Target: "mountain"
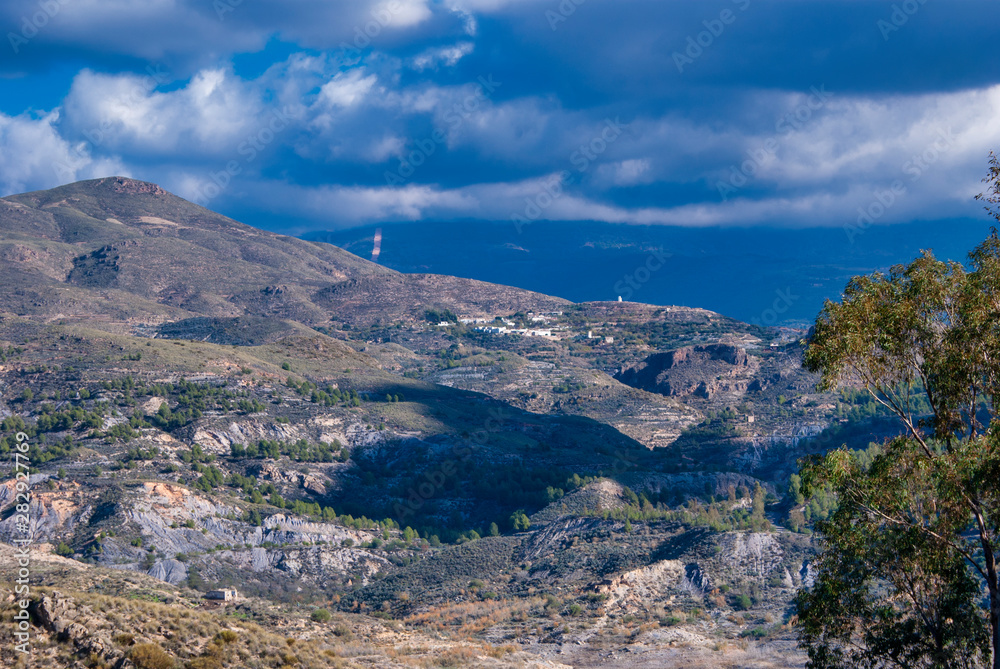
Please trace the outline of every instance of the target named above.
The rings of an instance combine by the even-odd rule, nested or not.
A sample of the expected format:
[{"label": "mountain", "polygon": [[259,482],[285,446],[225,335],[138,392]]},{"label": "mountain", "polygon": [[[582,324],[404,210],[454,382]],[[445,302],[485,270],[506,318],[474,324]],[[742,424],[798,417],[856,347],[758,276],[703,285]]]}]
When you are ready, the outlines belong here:
[{"label": "mountain", "polygon": [[98,314],[115,321],[155,321],[197,316],[229,318],[246,315],[286,318],[309,324],[324,324],[333,317],[348,322],[365,322],[408,315],[423,316],[423,306],[480,313],[497,309],[515,311],[522,305],[557,306],[565,301],[474,281],[429,275],[403,276],[328,244],[309,242],[252,228],[176,197],[156,185],[116,176],[0,199],[0,256],[4,261],[0,277],[9,288],[0,298],[0,310],[67,320],[90,320]]},{"label": "mountain", "polygon": [[[0,544],[33,539],[32,629],[50,666],[329,667],[471,666],[498,667],[802,666],[790,623],[795,590],[813,577],[810,526],[833,508],[829,498],[799,499],[790,485],[798,457],[844,443],[859,446],[892,431],[888,419],[862,394],[822,394],[801,364],[804,331],[749,325],[705,309],[614,301],[575,303],[518,288],[443,275],[399,273],[332,246],[257,230],[177,198],[153,184],[113,177],[0,199],[0,457]],[[17,463],[32,470],[27,524],[18,512]],[[0,626],[0,662],[14,667],[12,625]],[[241,592],[234,602],[211,603],[203,595],[220,587]],[[14,574],[15,550],[0,545],[0,572]],[[19,602],[0,600],[0,615],[12,620]]]}]

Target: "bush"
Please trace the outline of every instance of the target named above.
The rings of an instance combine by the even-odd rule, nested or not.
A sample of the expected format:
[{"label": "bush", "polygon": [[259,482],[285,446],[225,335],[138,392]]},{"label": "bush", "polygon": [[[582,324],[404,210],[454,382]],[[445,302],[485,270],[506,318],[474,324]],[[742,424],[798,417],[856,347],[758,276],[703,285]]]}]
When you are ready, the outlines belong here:
[{"label": "bush", "polygon": [[72,548],[64,542],[60,542],[57,547],[55,551],[57,555],[65,557],[70,557],[73,553]]},{"label": "bush", "polygon": [[174,665],[174,658],[165,651],[158,644],[152,643],[142,643],[131,648],[127,654],[129,659],[140,669],[171,669]]},{"label": "bush", "polygon": [[238,635],[234,630],[224,629],[218,633],[217,638],[224,643],[228,644],[234,642],[238,639]]},{"label": "bush", "polygon": [[746,638],[759,639],[766,638],[768,634],[766,630],[762,628],[758,627],[751,630],[746,630],[740,633],[740,638]]},{"label": "bush", "polygon": [[733,607],[738,610],[749,610],[752,606],[752,600],[747,594],[741,594],[736,597]]},{"label": "bush", "polygon": [[311,618],[313,621],[322,623],[327,622],[331,619],[331,615],[329,611],[325,609],[320,608],[313,611],[311,615]]}]

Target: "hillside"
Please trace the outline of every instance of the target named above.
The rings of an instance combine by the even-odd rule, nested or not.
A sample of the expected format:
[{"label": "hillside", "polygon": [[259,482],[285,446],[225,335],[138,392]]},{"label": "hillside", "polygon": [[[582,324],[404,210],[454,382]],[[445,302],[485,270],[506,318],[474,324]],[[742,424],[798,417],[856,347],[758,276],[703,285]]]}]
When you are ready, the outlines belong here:
[{"label": "hillside", "polygon": [[[30,534],[48,565],[31,576],[51,601],[66,600],[92,631],[68,636],[47,615],[35,613],[34,624],[52,659],[112,667],[138,642],[156,644],[185,667],[294,665],[271,642],[286,635],[302,666],[714,666],[801,667],[789,621],[794,590],[811,578],[809,523],[830,511],[829,499],[802,500],[788,488],[796,457],[845,442],[861,445],[890,427],[861,395],[817,393],[813,377],[801,370],[802,332],[757,328],[702,309],[613,302],[573,303],[513,288],[446,276],[396,273],[325,244],[306,242],[250,228],[136,180],[108,178],[0,200],[0,243],[7,285],[0,293],[0,542],[13,543],[23,532],[14,510],[17,433],[27,436],[31,475]],[[191,649],[149,622],[151,616],[182,617],[196,609],[199,622]],[[235,586],[246,599],[220,612],[201,601],[203,592]],[[224,628],[244,635],[249,620],[265,641],[215,641]],[[316,608],[335,612],[333,628],[309,618]],[[156,600],[151,608],[128,603],[135,589]]]},{"label": "hillside", "polygon": [[551,305],[564,302],[517,289],[501,289],[479,282],[426,275],[410,278],[361,259],[330,244],[309,242],[252,228],[176,197],[155,185],[118,176],[0,199],[0,256],[4,261],[0,277],[9,288],[0,297],[0,310],[70,320],[88,320],[99,314],[112,321],[153,323],[184,316],[232,317],[250,315],[292,319],[309,324],[324,324],[334,315],[349,322],[422,314],[422,305],[464,310],[516,310],[523,304]]}]

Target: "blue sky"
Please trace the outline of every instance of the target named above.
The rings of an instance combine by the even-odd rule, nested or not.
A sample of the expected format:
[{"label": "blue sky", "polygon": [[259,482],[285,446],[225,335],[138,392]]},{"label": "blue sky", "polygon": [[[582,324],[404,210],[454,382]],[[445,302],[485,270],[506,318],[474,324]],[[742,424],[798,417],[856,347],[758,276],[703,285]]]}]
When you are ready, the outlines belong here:
[{"label": "blue sky", "polygon": [[115,173],[148,180],[223,213],[295,232],[393,221],[546,219],[696,226],[843,226],[867,215],[873,225],[981,215],[971,197],[981,190],[989,150],[1000,147],[1000,61],[994,53],[999,22],[995,3],[916,0],[892,3],[851,1],[489,0],[5,0],[0,9],[0,194],[7,195]]}]

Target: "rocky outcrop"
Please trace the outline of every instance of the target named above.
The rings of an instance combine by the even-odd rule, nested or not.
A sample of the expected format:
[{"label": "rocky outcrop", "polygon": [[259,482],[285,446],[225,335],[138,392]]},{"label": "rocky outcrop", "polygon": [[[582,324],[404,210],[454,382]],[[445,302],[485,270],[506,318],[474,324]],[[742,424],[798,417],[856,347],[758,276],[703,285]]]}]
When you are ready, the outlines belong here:
[{"label": "rocky outcrop", "polygon": [[[80,499],[76,491],[79,486],[63,484],[63,490],[47,491],[36,490],[32,492],[27,516],[29,520],[28,533],[36,541],[52,541],[57,543],[59,539],[74,531],[77,526],[87,521],[93,512],[93,506]],[[17,526],[19,515],[11,514],[0,522],[0,541],[9,543],[25,535],[25,531]],[[0,486],[0,509],[15,501],[14,487],[10,486]],[[49,477],[32,477],[32,485]]]},{"label": "rocky outcrop", "polygon": [[55,591],[48,595],[44,595],[38,600],[33,601],[29,608],[34,620],[43,628],[55,634],[60,641],[71,643],[79,654],[96,656],[104,659],[104,666],[111,666],[122,669],[134,666],[114,644],[107,630],[101,630],[102,625],[90,607],[78,604],[74,599]]},{"label": "rocky outcrop", "polygon": [[599,593],[607,595],[605,606],[606,610],[628,613],[646,609],[654,602],[661,601],[684,587],[686,580],[687,568],[679,560],[662,560],[648,566],[622,573],[596,588]]},{"label": "rocky outcrop", "polygon": [[719,540],[722,550],[722,556],[732,574],[740,578],[760,581],[769,577],[775,570],[780,569],[784,552],[780,543],[774,534],[758,532],[748,533],[737,533],[724,534]]},{"label": "rocky outcrop", "polygon": [[273,461],[266,461],[261,463],[254,463],[249,469],[249,473],[260,480],[300,487],[313,495],[322,496],[326,495],[331,482],[327,477],[317,473],[303,473],[281,467]]},{"label": "rocky outcrop", "polygon": [[652,354],[639,363],[621,368],[614,378],[627,385],[668,396],[686,396],[693,395],[710,398],[719,392],[731,391],[744,392],[753,381],[751,377],[757,366],[757,361],[749,357],[744,348],[721,343],[685,347],[666,352]]},{"label": "rocky outcrop", "polygon": [[224,425],[217,425],[209,427],[200,425],[193,430],[190,439],[201,446],[207,452],[221,454],[228,454],[233,444],[245,445],[263,440],[272,440],[284,442],[293,442],[306,436],[298,426],[255,419],[249,420],[231,421]]},{"label": "rocky outcrop", "polygon": [[143,194],[166,195],[167,191],[155,184],[119,176],[106,178],[102,183],[107,185],[111,190],[117,193],[134,194]]},{"label": "rocky outcrop", "polygon": [[184,582],[188,575],[188,571],[186,565],[178,560],[169,559],[156,562],[153,566],[147,573],[151,576],[159,580],[175,585],[179,584]]}]

